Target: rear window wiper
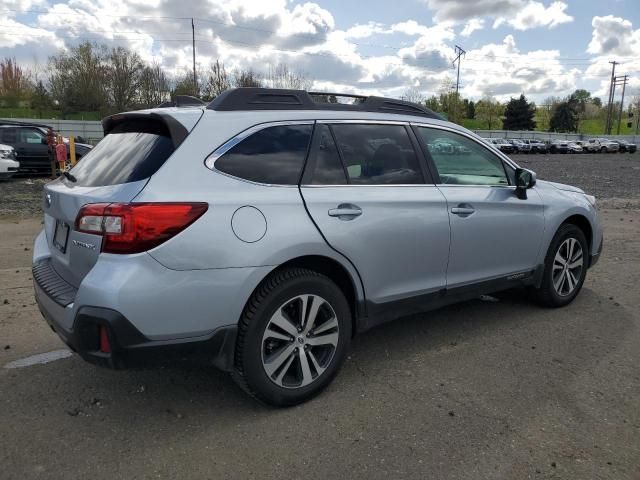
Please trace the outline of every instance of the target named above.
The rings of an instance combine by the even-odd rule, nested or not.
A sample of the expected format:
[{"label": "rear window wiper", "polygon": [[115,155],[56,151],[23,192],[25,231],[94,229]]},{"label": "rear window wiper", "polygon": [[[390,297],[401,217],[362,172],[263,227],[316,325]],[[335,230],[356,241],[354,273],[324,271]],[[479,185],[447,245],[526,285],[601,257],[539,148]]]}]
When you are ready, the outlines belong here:
[{"label": "rear window wiper", "polygon": [[73,175],[68,171],[63,171],[63,175],[70,181],[75,183],[77,180],[75,176]]}]

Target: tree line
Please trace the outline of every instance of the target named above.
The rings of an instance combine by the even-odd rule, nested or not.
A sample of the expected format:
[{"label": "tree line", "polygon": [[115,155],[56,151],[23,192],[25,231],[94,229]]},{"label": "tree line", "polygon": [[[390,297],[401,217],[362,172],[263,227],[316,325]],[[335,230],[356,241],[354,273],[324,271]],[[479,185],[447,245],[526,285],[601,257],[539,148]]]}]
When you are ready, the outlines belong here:
[{"label": "tree line", "polygon": [[[11,57],[0,61],[0,107],[29,107],[41,118],[44,111],[56,110],[62,118],[77,112],[96,112],[101,115],[128,110],[154,107],[178,95],[192,95],[209,101],[230,87],[256,87],[265,86],[279,88],[310,89],[314,81],[303,72],[299,72],[283,63],[268,66],[266,70],[240,69],[229,70],[218,60],[198,69],[196,83],[191,69],[172,77],[157,63],[146,63],[138,53],[121,47],[110,47],[89,42],[85,42],[49,58],[44,69],[30,69],[21,66]],[[489,94],[476,101],[462,97],[457,93],[452,79],[446,79],[435,94],[426,99],[416,87],[406,88],[403,99],[421,104],[444,115],[451,121],[476,129],[543,130],[558,132],[576,132],[583,120],[604,120],[607,112],[601,100],[582,88],[564,98],[549,97],[539,105],[528,101],[524,94],[503,104]],[[631,104],[640,112],[640,101],[637,97]],[[337,101],[328,96],[326,101]],[[619,104],[613,109],[618,112]]]},{"label": "tree line", "polygon": [[128,110],[154,107],[179,95],[193,95],[208,102],[227,89],[233,87],[251,87],[270,86],[276,88],[309,89],[313,82],[304,72],[299,72],[283,63],[268,67],[266,71],[260,72],[250,69],[227,70],[223,63],[219,61],[198,69],[195,83],[192,70],[187,70],[176,76],[171,76],[157,63],[146,63],[136,52],[120,47],[110,48],[90,42],[85,42],[49,58],[46,67],[38,71],[31,70],[19,65],[14,58],[6,58],[0,61],[0,106],[5,107],[27,106],[41,116],[44,111],[52,109],[58,110],[63,118],[68,114],[78,112],[98,112],[102,115]]},{"label": "tree line", "polygon": [[[489,94],[476,101],[464,98],[455,93],[454,85],[451,80],[445,80],[436,94],[426,98],[422,97],[419,91],[413,87],[406,90],[403,99],[424,105],[434,111],[444,115],[448,120],[474,128],[485,129],[522,130],[538,130],[563,133],[578,132],[582,122],[592,120],[603,122],[606,115],[606,108],[599,97],[593,97],[589,91],[580,88],[564,98],[553,96],[544,99],[542,103],[537,105],[533,102],[529,102],[524,94],[503,103]],[[640,97],[635,97],[628,106],[629,113],[635,110],[640,112]],[[617,101],[613,106],[613,111],[618,112],[621,104]]]}]

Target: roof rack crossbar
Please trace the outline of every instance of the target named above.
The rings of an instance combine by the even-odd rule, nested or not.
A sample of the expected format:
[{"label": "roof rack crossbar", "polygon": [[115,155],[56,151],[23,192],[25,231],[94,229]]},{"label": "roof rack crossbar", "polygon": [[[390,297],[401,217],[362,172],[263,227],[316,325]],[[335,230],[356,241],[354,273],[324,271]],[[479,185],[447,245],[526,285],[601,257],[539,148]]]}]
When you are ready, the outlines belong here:
[{"label": "roof rack crossbar", "polygon": [[[208,104],[207,109],[219,111],[279,110],[332,110],[362,112],[375,112],[419,116],[442,120],[442,117],[429,109],[420,105],[401,100],[382,97],[326,92],[309,92],[302,90],[243,87],[227,90],[221,94]],[[352,104],[320,102],[314,101],[314,97],[329,97],[327,96],[346,97],[354,98],[361,101]]]},{"label": "roof rack crossbar", "polygon": [[208,104],[200,99],[196,97],[187,95],[176,95],[172,100],[164,102],[157,106],[156,108],[182,107],[202,106],[206,106]]}]

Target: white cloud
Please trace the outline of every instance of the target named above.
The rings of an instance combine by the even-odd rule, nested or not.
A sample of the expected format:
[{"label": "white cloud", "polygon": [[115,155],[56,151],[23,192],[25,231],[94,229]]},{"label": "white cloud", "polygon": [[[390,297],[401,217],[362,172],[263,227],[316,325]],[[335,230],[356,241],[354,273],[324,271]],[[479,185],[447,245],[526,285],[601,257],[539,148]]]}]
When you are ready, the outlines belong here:
[{"label": "white cloud", "polygon": [[[495,21],[516,29],[553,26],[565,20],[566,3],[528,0],[446,0],[424,0],[437,7],[438,20],[433,26],[410,19],[391,24],[372,22],[336,29],[335,14],[313,2],[294,4],[288,0],[202,0],[190,6],[189,16],[196,17],[197,61],[199,67],[206,68],[210,62],[220,59],[228,69],[250,68],[263,73],[278,62],[285,62],[294,70],[303,72],[315,81],[313,88],[370,94],[399,96],[410,86],[416,87],[426,96],[437,93],[443,82],[455,76],[451,63],[455,56],[453,49],[457,31],[463,38]],[[186,16],[184,2],[177,0],[74,0],[56,0],[55,5],[37,7],[50,12],[21,22],[21,16],[7,18],[2,22],[9,26],[0,30],[0,57],[13,56],[28,63],[38,54],[42,63],[59,49],[76,45],[85,38],[111,46],[121,45],[136,51],[147,61],[158,61],[172,76],[182,73],[191,67],[191,21],[174,18]],[[536,96],[567,94],[584,76],[583,72],[563,66],[558,49],[522,52],[513,35],[506,35],[503,40],[469,49],[461,68],[462,94],[474,98],[490,92],[502,99],[524,92]],[[623,55],[620,45],[626,42],[638,51],[637,34],[628,21],[614,17],[595,17],[591,53],[601,55],[587,71],[594,78],[609,65],[603,57],[613,51]],[[396,46],[383,44],[378,38],[393,38]],[[29,2],[42,0],[10,0],[14,2]],[[365,43],[358,40],[377,37]]]},{"label": "white cloud", "polygon": [[596,15],[592,20],[593,31],[591,41],[588,46],[587,51],[593,54],[615,54],[624,56],[629,55],[638,54],[640,47],[640,29],[634,31],[632,23],[628,20],[610,15],[602,17]]},{"label": "white cloud", "polygon": [[525,30],[543,27],[552,28],[560,24],[573,21],[573,17],[566,13],[568,6],[565,1],[554,1],[547,6],[541,1],[529,0],[424,0],[429,8],[435,13],[434,21],[447,21],[459,23],[467,22],[463,32],[470,34],[475,28],[473,23],[485,18],[495,19],[492,27],[496,28],[504,24],[508,25],[518,30]]},{"label": "white cloud", "polygon": [[550,4],[547,8],[540,2],[533,1],[528,3],[514,16],[503,20],[517,30],[526,30],[534,28],[543,27],[553,28],[564,23],[572,22],[574,18],[565,12],[568,6],[565,2],[556,1]]},{"label": "white cloud", "polygon": [[472,18],[466,24],[464,28],[461,32],[460,35],[464,37],[469,37],[474,31],[483,29],[484,25],[484,19]]}]

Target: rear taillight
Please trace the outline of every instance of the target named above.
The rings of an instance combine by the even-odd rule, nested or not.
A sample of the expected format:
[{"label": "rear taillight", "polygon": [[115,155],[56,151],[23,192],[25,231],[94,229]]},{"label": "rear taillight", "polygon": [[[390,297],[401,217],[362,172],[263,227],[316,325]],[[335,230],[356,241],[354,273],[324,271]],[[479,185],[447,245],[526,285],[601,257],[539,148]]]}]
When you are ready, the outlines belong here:
[{"label": "rear taillight", "polygon": [[97,204],[88,204],[82,207],[77,216],[74,229],[81,232],[103,236],[102,251],[108,253],[128,254],[141,252],[149,250],[161,244],[185,229],[207,211],[208,203],[114,203],[110,204],[101,203]]}]

